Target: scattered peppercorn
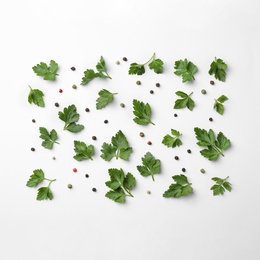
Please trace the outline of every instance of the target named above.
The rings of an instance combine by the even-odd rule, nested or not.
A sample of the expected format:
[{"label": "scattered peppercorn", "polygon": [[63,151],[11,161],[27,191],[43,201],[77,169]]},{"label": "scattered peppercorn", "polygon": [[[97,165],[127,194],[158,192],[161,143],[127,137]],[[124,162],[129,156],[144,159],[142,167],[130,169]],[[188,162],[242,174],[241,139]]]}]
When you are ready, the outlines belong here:
[{"label": "scattered peppercorn", "polygon": [[209,120],[211,123],[213,120],[213,118],[210,117]]},{"label": "scattered peppercorn", "polygon": [[191,151],[189,148],[187,151],[190,155]]},{"label": "scattered peppercorn", "polygon": [[175,160],[179,160],[179,157],[177,156],[174,157]]},{"label": "scattered peppercorn", "polygon": [[118,66],[120,63],[120,61],[117,60],[116,63]]},{"label": "scattered peppercorn", "polygon": [[137,80],[139,81],[136,81],[137,86],[138,85],[141,85],[141,81]]},{"label": "scattered peppercorn", "polygon": [[59,103],[56,102],[55,105],[57,107],[59,107]]},{"label": "scattered peppercorn", "polygon": [[205,173],[205,171],[203,168],[201,169],[200,170],[201,173]]},{"label": "scattered peppercorn", "polygon": [[96,188],[92,188],[92,191],[95,192],[98,190]]},{"label": "scattered peppercorn", "polygon": [[120,105],[123,109],[125,106],[125,104],[124,103],[120,103]]},{"label": "scattered peppercorn", "polygon": [[150,94],[154,94],[154,91],[152,90],[150,90]]},{"label": "scattered peppercorn", "polygon": [[77,169],[75,168],[73,168],[73,172],[77,172]]},{"label": "scattered peppercorn", "polygon": [[156,83],[156,87],[160,87],[160,83]]},{"label": "scattered peppercorn", "polygon": [[182,172],[186,172],[186,169],[184,168],[182,168]]},{"label": "scattered peppercorn", "polygon": [[147,142],[148,145],[152,145],[152,142],[150,141]]},{"label": "scattered peppercorn", "polygon": [[108,122],[108,120],[104,120],[104,123],[107,124]]},{"label": "scattered peppercorn", "polygon": [[63,90],[61,89],[59,89],[59,93],[63,93]]},{"label": "scattered peppercorn", "polygon": [[208,92],[204,89],[202,89],[201,92],[202,94],[206,94]]},{"label": "scattered peppercorn", "polygon": [[32,122],[35,123],[37,121],[34,119],[32,119]]},{"label": "scattered peppercorn", "polygon": [[147,194],[151,194],[151,191],[149,190],[147,190]]},{"label": "scattered peppercorn", "polygon": [[73,89],[77,89],[77,87],[75,84],[73,85],[72,86]]},{"label": "scattered peppercorn", "polygon": [[54,160],[56,160],[56,157],[54,156],[51,158]]},{"label": "scattered peppercorn", "polygon": [[90,112],[90,109],[88,108],[85,109],[86,112]]},{"label": "scattered peppercorn", "polygon": [[72,188],[72,184],[68,184],[67,186],[70,190]]},{"label": "scattered peppercorn", "polygon": [[178,117],[178,116],[175,112],[174,117]]},{"label": "scattered peppercorn", "polygon": [[97,137],[96,136],[92,136],[92,140],[97,140]]},{"label": "scattered peppercorn", "polygon": [[211,85],[214,85],[215,83],[212,79],[210,82]]},{"label": "scattered peppercorn", "polygon": [[31,150],[32,151],[34,152],[35,150],[36,149],[32,147]]},{"label": "scattered peppercorn", "polygon": [[127,58],[125,57],[123,57],[123,61],[127,61]]},{"label": "scattered peppercorn", "polygon": [[140,137],[144,137],[145,136],[143,132],[141,132],[139,133]]},{"label": "scattered peppercorn", "polygon": [[71,70],[74,71],[77,69],[75,67],[71,67]]},{"label": "scattered peppercorn", "polygon": [[89,175],[87,174],[84,175],[86,176],[84,177],[89,178]]}]

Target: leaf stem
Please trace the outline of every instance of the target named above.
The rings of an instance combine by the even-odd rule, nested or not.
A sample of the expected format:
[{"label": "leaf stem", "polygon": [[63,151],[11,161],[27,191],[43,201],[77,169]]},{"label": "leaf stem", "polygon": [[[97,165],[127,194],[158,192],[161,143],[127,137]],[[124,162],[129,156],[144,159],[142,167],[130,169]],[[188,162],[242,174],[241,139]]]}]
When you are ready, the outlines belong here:
[{"label": "leaf stem", "polygon": [[152,56],[146,63],[142,64],[143,66],[147,64],[152,60],[155,58],[155,54],[154,52]]}]

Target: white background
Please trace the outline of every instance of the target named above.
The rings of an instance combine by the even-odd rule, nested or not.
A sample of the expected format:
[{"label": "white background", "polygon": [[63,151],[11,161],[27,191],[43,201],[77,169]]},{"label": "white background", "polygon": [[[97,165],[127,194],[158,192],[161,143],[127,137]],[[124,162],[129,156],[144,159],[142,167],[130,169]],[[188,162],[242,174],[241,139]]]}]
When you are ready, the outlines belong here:
[{"label": "white background", "polygon": [[[7,260],[72,260],[90,259],[97,260],[108,260],[115,259],[156,260],[187,259],[214,260],[219,259],[260,260],[259,243],[260,236],[259,217],[260,212],[259,193],[259,112],[260,6],[257,0],[242,1],[212,0],[155,1],[151,0],[111,1],[22,1],[1,1],[0,15],[1,35],[0,64],[1,147],[0,230],[0,259]],[[232,147],[216,162],[211,162],[200,155],[193,130],[195,126],[222,132],[232,141]],[[104,183],[108,180],[107,168],[122,168],[133,173],[138,181],[133,193],[135,198],[127,198],[126,204],[117,204],[103,196],[108,190]],[[100,148],[103,142],[107,142],[120,129],[124,132],[134,150],[129,162],[113,159],[110,163],[100,159]],[[51,185],[55,198],[51,201],[36,201],[37,189],[25,187],[32,170],[42,168],[47,177],[58,179]],[[192,196],[178,199],[166,199],[161,196],[172,182],[171,175],[180,174],[182,166],[187,169],[186,175],[192,183],[195,192]],[[58,111],[71,104],[75,104],[81,116],[79,122],[85,125],[85,130],[77,135],[62,130],[64,124],[57,118]],[[141,77],[127,75],[130,62],[144,62],[154,53],[165,62],[165,69],[163,75],[158,75],[149,70]],[[155,126],[137,126],[132,120],[132,101],[133,97],[151,104]],[[162,161],[162,173],[155,176],[155,182],[140,175],[135,168],[148,150]],[[199,67],[195,83],[182,85],[181,79],[173,74],[174,60],[188,58]],[[79,86],[85,68],[94,68],[102,54],[113,80],[95,80],[85,87]],[[59,76],[56,82],[47,82],[33,73],[31,67],[42,61],[48,62],[51,58],[59,63]],[[213,87],[208,82],[213,78],[208,75],[209,65],[215,56],[223,59],[229,66],[226,83],[217,82]],[[96,152],[93,161],[76,162],[73,158],[73,139],[95,144]],[[188,110],[177,111],[178,117],[174,117],[173,107],[176,90],[192,93],[196,106],[192,113]],[[38,128],[57,129],[60,144],[50,151],[42,148]],[[229,177],[234,189],[223,196],[213,197],[210,188],[213,184],[211,177]],[[94,106],[98,91],[104,88],[118,93],[113,104],[97,112]],[[175,149],[169,149],[161,144],[162,137],[172,128],[179,130],[182,134],[183,146]],[[27,103],[28,85],[42,90],[45,95],[45,109]],[[214,99],[223,94],[230,98],[225,104],[226,111],[222,117],[212,109]],[[199,93],[204,87],[207,91],[207,96]],[[146,134],[145,138],[138,137],[141,130]],[[138,79],[142,81],[141,87],[134,84]],[[127,105],[123,110],[119,105],[122,101]],[[156,82],[161,82],[161,88],[154,87]],[[91,135],[97,135],[97,142],[91,139]],[[146,144],[149,139],[154,143],[151,147]],[[176,154],[181,158],[178,162],[173,159]],[[200,174],[200,168],[205,168],[206,174]],[[67,188],[68,182],[73,185],[72,191]],[[77,91],[70,88],[74,84],[78,85]],[[108,119],[110,124],[104,125],[103,119]],[[75,73],[70,70],[71,66],[77,67]],[[124,56],[128,57],[128,62],[121,61]],[[90,107],[90,114],[84,111],[86,107]],[[79,170],[76,174],[71,170],[75,167]],[[97,187],[97,193],[91,192],[93,187]],[[192,149],[192,154],[187,154],[186,149]],[[208,117],[213,117],[214,121],[209,123]],[[30,147],[35,147],[36,151],[31,153]],[[149,93],[150,89],[155,91],[154,96]],[[65,91],[61,94],[57,91],[61,88]],[[53,105],[59,101],[59,109]],[[91,176],[87,179],[83,176],[87,173]],[[120,66],[114,63],[120,59]],[[34,117],[36,124],[30,122]],[[149,188],[151,195],[145,193]]]}]

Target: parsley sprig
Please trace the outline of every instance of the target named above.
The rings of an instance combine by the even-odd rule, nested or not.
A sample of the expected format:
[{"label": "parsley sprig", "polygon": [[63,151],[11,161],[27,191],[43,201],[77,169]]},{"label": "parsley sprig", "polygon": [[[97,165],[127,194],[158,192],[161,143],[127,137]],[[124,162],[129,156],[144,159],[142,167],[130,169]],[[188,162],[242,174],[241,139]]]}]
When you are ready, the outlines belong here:
[{"label": "parsley sprig", "polygon": [[178,131],[174,129],[171,129],[171,135],[168,134],[163,137],[162,143],[166,146],[170,148],[175,148],[177,145],[178,147],[182,145],[182,142],[180,138],[182,134]]},{"label": "parsley sprig", "polygon": [[36,75],[41,76],[46,80],[54,81],[58,75],[57,72],[58,68],[58,64],[53,60],[51,60],[49,66],[45,63],[44,62],[40,62],[40,63],[36,65],[32,68]]},{"label": "parsley sprig", "polygon": [[196,74],[198,70],[197,66],[190,61],[189,61],[185,58],[186,59],[182,60],[175,61],[175,65],[174,67],[175,71],[174,74],[180,76],[181,74],[182,78],[182,82],[184,83],[186,82],[195,80],[195,76],[194,78],[195,72]]},{"label": "parsley sprig", "polygon": [[105,107],[114,100],[114,95],[119,94],[117,93],[112,93],[105,89],[102,89],[98,94],[99,96],[96,101],[96,109],[100,110],[101,109]]},{"label": "parsley sprig", "polygon": [[52,149],[54,144],[54,143],[59,144],[56,140],[58,139],[58,137],[57,133],[55,129],[53,129],[49,132],[45,127],[39,127],[40,135],[39,137],[42,139],[43,139],[42,144],[43,147],[47,149]]},{"label": "parsley sprig", "polygon": [[215,60],[210,64],[210,68],[208,73],[211,75],[214,75],[217,80],[224,82],[226,79],[226,71],[228,67],[226,63],[221,59],[215,57]]},{"label": "parsley sprig", "polygon": [[217,183],[215,184],[211,187],[212,192],[213,191],[214,196],[218,195],[222,195],[224,194],[226,190],[230,192],[231,192],[232,188],[231,183],[230,183],[226,180],[230,177],[229,176],[223,179],[216,177],[214,177],[211,179]]},{"label": "parsley sprig", "polygon": [[76,160],[79,161],[81,161],[89,159],[93,160],[92,156],[94,155],[94,146],[92,145],[85,145],[87,144],[81,141],[74,140],[74,150],[76,154],[72,157]]},{"label": "parsley sprig", "polygon": [[44,100],[43,98],[44,94],[41,90],[37,89],[32,89],[29,85],[30,91],[28,97],[28,101],[30,104],[34,103],[36,105],[40,107],[44,107],[45,103],[44,104]]},{"label": "parsley sprig", "polygon": [[182,97],[181,99],[177,99],[175,102],[174,109],[181,109],[186,107],[191,111],[192,111],[195,105],[194,101],[191,99],[191,95],[194,93],[192,91],[189,95],[181,91],[177,91],[175,94],[178,96]]},{"label": "parsley sprig", "polygon": [[151,120],[152,111],[150,106],[149,103],[144,104],[146,103],[143,102],[135,99],[133,101],[133,112],[135,116],[134,121],[136,123],[140,125],[146,125],[150,124],[155,125]]},{"label": "parsley sprig", "polygon": [[216,109],[217,112],[221,115],[225,114],[224,113],[224,107],[223,103],[229,99],[224,95],[222,95],[217,99],[215,99],[215,102],[213,108]]}]

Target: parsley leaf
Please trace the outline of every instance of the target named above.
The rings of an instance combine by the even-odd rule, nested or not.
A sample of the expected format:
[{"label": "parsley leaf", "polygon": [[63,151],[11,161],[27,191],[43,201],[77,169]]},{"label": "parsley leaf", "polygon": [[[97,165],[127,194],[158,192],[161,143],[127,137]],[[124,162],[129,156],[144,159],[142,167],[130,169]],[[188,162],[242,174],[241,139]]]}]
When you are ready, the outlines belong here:
[{"label": "parsley leaf", "polygon": [[223,82],[226,80],[226,70],[228,67],[226,63],[221,59],[217,59],[215,56],[215,60],[211,63],[210,68],[208,73],[211,75],[213,75],[214,73],[215,78]]},{"label": "parsley leaf", "polygon": [[26,186],[30,187],[34,187],[36,186],[44,180],[44,173],[41,169],[37,169],[35,170],[34,170],[32,175],[31,175],[29,180],[27,182]]},{"label": "parsley leaf", "polygon": [[175,74],[179,76],[182,75],[182,82],[184,83],[188,81],[192,81],[195,80],[194,75],[198,70],[197,66],[191,62],[186,59],[182,60],[175,61],[175,64],[174,69],[176,69],[174,73]]},{"label": "parsley leaf", "polygon": [[110,180],[105,183],[108,188],[112,189],[108,192],[107,192],[105,196],[110,199],[116,202],[121,203],[125,202],[125,197],[128,196],[134,197],[133,196],[130,191],[131,190],[135,187],[136,181],[135,177],[130,173],[128,172],[125,177],[125,172],[121,169],[110,168],[108,171],[110,176]]},{"label": "parsley leaf", "polygon": [[229,178],[229,176],[223,179],[216,177],[215,177],[211,179],[217,183],[211,187],[211,189],[213,192],[213,194],[214,196],[219,195],[223,195],[226,190],[229,190],[227,191],[231,192],[232,188],[231,184],[228,182],[227,181],[228,177]]},{"label": "parsley leaf", "polygon": [[54,143],[59,144],[59,143],[55,141],[58,139],[57,133],[55,129],[52,129],[50,133],[49,133],[47,129],[43,127],[41,127],[39,128],[40,132],[41,135],[39,137],[44,140],[42,143],[42,145],[43,147],[48,149],[52,149]]},{"label": "parsley leaf", "polygon": [[43,96],[44,96],[43,92],[38,89],[32,89],[29,85],[30,91],[28,97],[28,101],[30,104],[33,103],[38,106],[40,107],[44,107],[44,101]]},{"label": "parsley leaf", "polygon": [[130,66],[128,73],[131,75],[135,74],[137,75],[141,75],[145,73],[145,65],[149,63],[149,67],[152,71],[153,69],[155,73],[159,74],[163,72],[163,61],[159,59],[155,59],[155,52],[150,59],[146,62],[142,64],[135,63],[131,63]]},{"label": "parsley leaf", "polygon": [[77,112],[76,106],[74,104],[69,106],[67,107],[69,108],[64,108],[62,113],[61,110],[58,114],[60,119],[65,122],[64,130],[67,130],[74,133],[79,132],[84,129],[84,126],[76,123],[79,119],[80,115]]},{"label": "parsley leaf", "polygon": [[201,129],[197,127],[193,129],[195,130],[196,137],[199,142],[196,143],[200,146],[203,146],[208,148],[201,151],[200,150],[201,155],[208,159],[212,161],[217,160],[218,156],[220,155],[224,156],[223,151],[229,148],[231,144],[230,140],[226,138],[222,132],[221,132],[217,135],[217,139],[215,139],[215,134],[211,128],[208,132],[204,129]]},{"label": "parsley leaf", "polygon": [[155,157],[149,152],[147,152],[142,159],[143,166],[137,166],[137,170],[139,171],[141,175],[145,177],[148,176],[152,176],[152,180],[154,181],[154,174],[156,174],[160,173],[161,169],[161,163],[159,159],[155,159]]},{"label": "parsley leaf", "polygon": [[216,111],[220,114],[223,115],[224,111],[224,107],[223,103],[229,99],[224,95],[222,95],[217,99],[215,99],[215,102],[213,108],[217,110]]},{"label": "parsley leaf", "polygon": [[178,96],[182,97],[182,99],[177,99],[175,102],[174,109],[181,109],[186,107],[191,111],[192,111],[195,105],[194,101],[192,100],[190,96],[194,93],[192,91],[189,95],[181,91],[177,91],[175,94]]},{"label": "parsley leaf", "polygon": [[86,160],[89,159],[93,160],[92,155],[93,157],[94,151],[94,146],[92,145],[87,146],[84,142],[76,141],[75,139],[74,144],[74,150],[76,153],[76,154],[73,158],[78,161]]},{"label": "parsley leaf", "polygon": [[139,124],[140,125],[146,125],[150,123],[154,125],[155,125],[151,120],[151,115],[152,113],[150,105],[148,103],[144,104],[144,103],[139,101],[135,99],[133,101],[133,107],[134,111],[133,112],[136,117],[133,119],[135,123]]},{"label": "parsley leaf", "polygon": [[38,189],[37,198],[37,200],[48,200],[46,199],[52,200],[53,198],[53,194],[49,186],[47,187],[42,187]]},{"label": "parsley leaf", "polygon": [[84,77],[82,79],[81,85],[86,85],[92,80],[95,78],[107,78],[111,79],[111,78],[107,72],[105,60],[104,60],[103,56],[101,56],[100,61],[97,63],[96,68],[98,72],[96,72],[92,69],[86,69],[84,72]]},{"label": "parsley leaf", "polygon": [[173,148],[177,146],[178,146],[178,147],[182,145],[182,141],[180,140],[180,136],[182,135],[179,131],[172,129],[171,128],[171,132],[172,136],[168,134],[164,136],[164,137],[162,141],[163,144],[168,147]]},{"label": "parsley leaf", "polygon": [[51,81],[55,80],[55,79],[58,74],[56,73],[58,69],[58,64],[53,60],[51,60],[49,66],[47,66],[47,64],[43,62],[41,62],[32,68],[36,75],[41,76],[45,79],[43,80],[51,80]]},{"label": "parsley leaf", "polygon": [[113,101],[114,97],[117,93],[111,93],[107,90],[105,89],[103,89],[98,93],[99,97],[96,101],[96,109],[98,109],[98,110],[103,108],[109,104],[109,103]]},{"label": "parsley leaf", "polygon": [[111,144],[103,143],[101,151],[102,152],[101,159],[102,157],[105,161],[109,161],[114,157],[116,157],[116,159],[120,158],[124,160],[128,160],[132,151],[132,147],[130,147],[127,140],[125,136],[121,130],[119,130],[116,134],[116,135],[111,138]]},{"label": "parsley leaf", "polygon": [[187,178],[186,176],[181,174],[182,175],[176,175],[172,176],[172,177],[175,182],[169,186],[169,189],[164,192],[163,197],[167,198],[171,197],[178,198],[182,196],[186,196],[192,193],[193,193],[193,188],[191,187],[191,183],[189,183]]}]

